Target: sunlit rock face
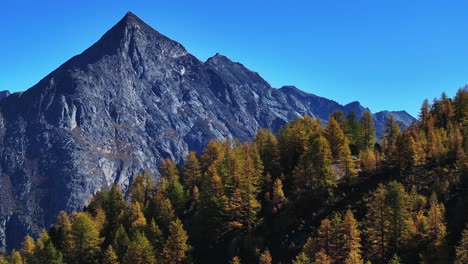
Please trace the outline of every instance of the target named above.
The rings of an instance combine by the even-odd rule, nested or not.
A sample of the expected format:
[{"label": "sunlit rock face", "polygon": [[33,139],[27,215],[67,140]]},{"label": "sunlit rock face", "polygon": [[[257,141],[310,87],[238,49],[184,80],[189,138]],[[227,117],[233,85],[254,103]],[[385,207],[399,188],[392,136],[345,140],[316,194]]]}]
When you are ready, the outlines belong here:
[{"label": "sunlit rock face", "polygon": [[[324,98],[302,92],[295,87],[273,88],[257,74],[221,55],[214,56],[206,62],[202,62],[187,52],[183,46],[154,30],[133,14],[129,13],[96,43],[81,54],[72,58],[27,91],[21,93],[7,94],[0,102],[0,248],[18,248],[26,233],[37,234],[41,228],[50,226],[60,210],[80,210],[97,190],[113,183],[119,183],[126,189],[134,174],[148,169],[157,175],[157,169],[162,159],[170,158],[180,163],[187,151],[200,151],[211,139],[237,138],[243,141],[251,139],[261,127],[270,128],[275,131],[289,120],[307,114],[325,119],[335,108],[349,113],[349,107]],[[362,112],[364,108],[358,104],[352,106]]]}]

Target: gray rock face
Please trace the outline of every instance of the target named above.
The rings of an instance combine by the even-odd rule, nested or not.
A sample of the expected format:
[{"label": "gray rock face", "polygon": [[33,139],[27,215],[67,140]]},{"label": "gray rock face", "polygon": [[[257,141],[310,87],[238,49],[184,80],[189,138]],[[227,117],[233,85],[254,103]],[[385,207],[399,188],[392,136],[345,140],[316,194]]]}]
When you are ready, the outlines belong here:
[{"label": "gray rock face", "polygon": [[418,121],[412,116],[405,111],[382,111],[374,114],[373,115],[374,123],[376,124],[377,132],[377,136],[382,136],[383,134],[382,130],[384,125],[387,118],[391,116],[394,118],[397,123],[401,124],[401,129],[403,130],[410,126],[413,122],[414,123]]},{"label": "gray rock face", "polygon": [[1,100],[7,97],[11,94],[8,90],[3,90],[5,91],[0,91],[0,100]]},{"label": "gray rock face", "polygon": [[18,248],[26,232],[37,234],[41,228],[50,226],[60,210],[72,211],[81,209],[87,202],[90,196],[104,186],[117,182],[126,187],[134,175],[146,169],[156,173],[162,158],[171,158],[180,163],[188,151],[199,151],[212,139],[235,138],[250,140],[261,127],[277,129],[286,122],[305,114],[319,117],[325,120],[332,110],[355,111],[360,115],[365,109],[358,102],[343,106],[333,101],[303,92],[293,87],[273,88],[257,74],[219,54],[204,63],[188,53],[182,45],[160,34],[130,12],[111,29],[96,43],[81,54],[72,58],[27,91],[10,95],[0,101],[0,248]]}]

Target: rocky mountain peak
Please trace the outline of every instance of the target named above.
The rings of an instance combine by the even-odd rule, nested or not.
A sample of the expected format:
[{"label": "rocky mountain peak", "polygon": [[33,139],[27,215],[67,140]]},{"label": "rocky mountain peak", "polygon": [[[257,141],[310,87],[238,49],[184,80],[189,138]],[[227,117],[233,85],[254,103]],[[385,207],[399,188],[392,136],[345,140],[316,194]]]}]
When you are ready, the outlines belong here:
[{"label": "rocky mountain peak", "polygon": [[360,102],[356,101],[352,101],[354,102],[351,102],[345,105],[345,106],[350,107],[357,106],[361,106]]},{"label": "rocky mountain peak", "polygon": [[147,24],[141,19],[133,13],[129,11],[125,15],[119,22],[106,33],[124,30],[127,29],[135,28],[139,29],[143,32],[141,33],[150,34],[156,34],[168,39],[168,38],[164,36],[153,28]]},{"label": "rocky mountain peak", "polygon": [[216,53],[215,55],[207,59],[208,60],[204,63],[211,64],[235,64],[235,62],[234,62],[226,56],[219,53]]},{"label": "rocky mountain peak", "polygon": [[0,100],[1,100],[7,97],[11,94],[9,90],[3,90],[5,91],[0,91]]},{"label": "rocky mountain peak", "polygon": [[129,10],[121,20],[120,22],[124,21],[129,24],[136,24],[140,23],[147,24],[132,12],[130,11]]},{"label": "rocky mountain peak", "polygon": [[128,12],[120,21],[109,30],[94,44],[80,55],[76,56],[72,59],[76,66],[83,68],[107,56],[117,55],[121,57],[132,59],[137,64],[143,59],[153,59],[164,60],[168,58],[177,58],[188,54],[185,48],[179,43],[169,38],[157,31],[131,12]]}]

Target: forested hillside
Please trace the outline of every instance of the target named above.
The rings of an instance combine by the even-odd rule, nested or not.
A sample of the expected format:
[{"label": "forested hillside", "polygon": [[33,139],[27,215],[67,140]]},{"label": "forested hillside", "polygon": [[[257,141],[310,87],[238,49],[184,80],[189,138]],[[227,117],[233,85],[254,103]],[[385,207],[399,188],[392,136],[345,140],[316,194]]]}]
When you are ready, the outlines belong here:
[{"label": "forested hillside", "polygon": [[96,193],[82,212],[60,213],[53,227],[43,231],[39,238],[25,237],[21,251],[3,252],[0,263],[55,263],[103,263],[107,264],[126,263],[138,264],[171,263],[292,263],[296,264],[423,263],[468,263],[468,232],[466,228],[468,211],[468,103],[468,86],[459,90],[453,99],[443,95],[431,104],[427,101],[423,102],[418,123],[402,131],[391,116],[386,121],[382,138],[376,141],[373,120],[370,112],[365,112],[359,121],[353,113],[346,116],[340,111],[334,112],[324,127],[320,120],[305,116],[286,124],[276,135],[266,130],[260,130],[252,142],[211,141],[201,154],[190,152],[182,165],[167,159],[160,166],[161,177],[156,183],[149,172],[136,175],[128,192],[123,194],[119,185],[113,185]]}]

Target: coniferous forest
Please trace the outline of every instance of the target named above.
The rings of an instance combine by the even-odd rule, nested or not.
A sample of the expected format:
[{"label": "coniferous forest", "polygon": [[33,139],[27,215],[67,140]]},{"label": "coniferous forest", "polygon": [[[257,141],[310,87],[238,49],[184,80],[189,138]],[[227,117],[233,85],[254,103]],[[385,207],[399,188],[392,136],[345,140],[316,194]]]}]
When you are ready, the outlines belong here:
[{"label": "coniferous forest", "polygon": [[[404,130],[390,117],[383,128],[375,128],[371,114],[367,111],[359,121],[354,113],[333,112],[326,123],[306,115],[285,125],[277,134],[261,129],[251,143],[228,140],[210,142],[202,153],[188,153],[183,164],[176,164],[168,158],[161,163],[158,180],[149,171],[134,176],[128,192],[124,193],[120,185],[112,185],[95,194],[82,212],[60,213],[53,227],[42,232],[38,238],[25,237],[21,250],[1,253],[0,263],[29,264],[54,263],[83,264],[102,263],[106,264],[237,263],[351,264],[370,263],[448,263],[467,264],[468,257],[468,86],[460,89],[454,98],[448,98],[445,94],[431,103],[423,101],[418,122]],[[376,129],[381,129],[385,135],[376,139]]]}]

